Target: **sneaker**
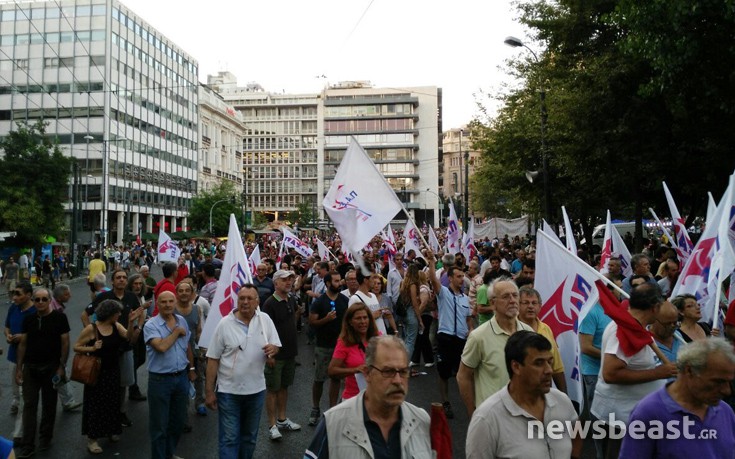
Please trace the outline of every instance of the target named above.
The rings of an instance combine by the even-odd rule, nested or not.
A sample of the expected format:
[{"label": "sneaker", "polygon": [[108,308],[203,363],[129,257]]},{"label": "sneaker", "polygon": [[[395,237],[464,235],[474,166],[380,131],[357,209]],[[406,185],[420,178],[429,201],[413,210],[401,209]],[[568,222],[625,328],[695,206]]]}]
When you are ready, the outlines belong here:
[{"label": "sneaker", "polygon": [[207,416],[207,410],[204,404],[197,406],[196,411],[198,416]]},{"label": "sneaker", "polygon": [[276,424],[279,429],[282,429],[288,431],[293,431],[300,430],[302,426],[298,424],[293,422],[289,419],[288,418],[283,421],[277,420]]},{"label": "sneaker", "polygon": [[29,458],[33,456],[35,452],[33,447],[28,446],[22,447],[15,457],[21,459],[25,458]]},{"label": "sneaker", "polygon": [[314,426],[318,423],[321,413],[320,414],[320,409],[317,407],[313,407],[310,413],[308,425],[313,426]]},{"label": "sneaker", "polygon": [[443,408],[445,412],[445,415],[447,419],[454,419],[454,415],[450,402],[444,402],[443,404]]},{"label": "sneaker", "polygon": [[269,432],[269,437],[271,441],[277,441],[281,439],[282,435],[279,430],[277,425],[274,425],[270,427]]},{"label": "sneaker", "polygon": [[83,402],[81,402],[73,401],[65,405],[63,405],[63,411],[66,412],[71,412],[77,409],[83,405]]},{"label": "sneaker", "polygon": [[127,427],[131,427],[133,424],[131,420],[127,417],[126,413],[122,413],[121,411],[120,416],[120,422],[122,426]]},{"label": "sneaker", "polygon": [[425,368],[429,368],[434,366],[435,364],[435,362],[429,362],[424,364]]}]

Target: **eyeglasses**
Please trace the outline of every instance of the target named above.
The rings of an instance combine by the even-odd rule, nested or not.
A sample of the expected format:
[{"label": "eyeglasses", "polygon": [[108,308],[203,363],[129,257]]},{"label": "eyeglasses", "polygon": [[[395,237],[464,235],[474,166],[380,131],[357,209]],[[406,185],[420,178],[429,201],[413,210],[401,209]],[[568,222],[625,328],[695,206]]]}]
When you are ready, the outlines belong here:
[{"label": "eyeglasses", "polygon": [[410,373],[410,368],[396,369],[392,368],[380,369],[372,365],[369,366],[382,374],[383,378],[390,379],[394,378],[396,374],[399,374],[402,379],[407,379]]},{"label": "eyeglasses", "polygon": [[50,301],[50,298],[48,297],[37,297],[32,299],[34,300],[32,301],[37,302],[46,302]]}]

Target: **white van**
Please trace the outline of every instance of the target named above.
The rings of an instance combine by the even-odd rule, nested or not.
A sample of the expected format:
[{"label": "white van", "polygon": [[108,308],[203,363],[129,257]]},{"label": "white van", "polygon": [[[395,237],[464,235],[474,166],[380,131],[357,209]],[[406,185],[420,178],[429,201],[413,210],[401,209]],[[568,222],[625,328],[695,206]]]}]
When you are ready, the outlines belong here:
[{"label": "white van", "polygon": [[[624,238],[627,231],[634,235],[635,229],[635,220],[630,222],[626,222],[614,223],[612,224],[617,230],[620,236]],[[606,224],[602,224],[596,226],[593,231],[592,236],[593,240],[593,244],[602,247],[604,240]]]}]

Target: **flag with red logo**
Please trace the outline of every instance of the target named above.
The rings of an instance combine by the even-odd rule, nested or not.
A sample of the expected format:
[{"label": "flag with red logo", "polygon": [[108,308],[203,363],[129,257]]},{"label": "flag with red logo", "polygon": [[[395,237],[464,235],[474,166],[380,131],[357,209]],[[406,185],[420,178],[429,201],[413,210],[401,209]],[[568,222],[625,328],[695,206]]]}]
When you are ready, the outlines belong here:
[{"label": "flag with red logo", "polygon": [[683,294],[691,294],[696,296],[698,302],[702,307],[702,315],[704,320],[710,322],[716,317],[716,307],[719,303],[720,291],[718,287],[726,277],[732,273],[735,262],[733,258],[733,240],[735,240],[735,176],[731,176],[728,187],[712,218],[712,224],[707,225],[699,240],[687,260],[671,293],[672,297]]},{"label": "flag with red logo", "polygon": [[599,271],[603,274],[608,274],[608,262],[612,256],[612,248],[611,215],[609,209],[607,209],[606,224],[603,243],[600,256],[600,262],[598,266]]},{"label": "flag with red logo", "polygon": [[252,275],[254,276],[257,274],[256,271],[258,265],[261,264],[261,259],[259,246],[260,245],[256,244],[249,257],[250,266]]},{"label": "flag with red logo", "polygon": [[433,227],[430,226],[429,229],[428,239],[429,245],[431,249],[435,254],[440,252],[441,248],[441,246],[439,242]]},{"label": "flag with red logo", "polygon": [[622,272],[624,276],[629,277],[633,275],[632,264],[632,257],[623,239],[620,235],[616,227],[611,225],[612,239],[612,254],[620,260]]},{"label": "flag with red logo", "polygon": [[447,236],[446,249],[447,253],[454,254],[461,252],[461,231],[459,225],[459,221],[452,201],[450,197],[449,204],[449,217],[447,223],[447,227],[446,238]]},{"label": "flag with red logo", "polygon": [[675,243],[675,249],[680,262],[682,264],[686,263],[693,250],[693,244],[689,236],[685,225],[685,221],[680,215],[678,209],[670,192],[665,182],[662,182],[667,201],[669,206],[672,217],[672,221],[674,229]]},{"label": "flag with red logo", "polygon": [[564,228],[566,243],[566,245],[569,251],[576,255],[577,253],[577,248],[572,226],[571,222],[566,211],[565,206],[561,206],[564,222]]},{"label": "flag with red logo", "polygon": [[172,261],[177,262],[181,252],[177,244],[170,238],[166,232],[161,229],[159,232],[158,246],[157,251],[158,261],[161,262]]},{"label": "flag with red logo", "polygon": [[421,245],[420,238],[418,234],[418,230],[410,218],[405,225],[403,234],[404,238],[404,242],[403,253],[406,254],[410,250],[414,250],[417,256],[421,256]]},{"label": "flag with red logo", "polygon": [[537,238],[535,287],[541,295],[542,305],[538,318],[550,327],[556,339],[564,365],[569,398],[581,404],[583,403],[583,394],[579,364],[579,344],[577,332],[578,326],[598,299],[598,290],[594,283],[601,275],[561,244],[552,236],[543,231],[538,231]]},{"label": "flag with red logo", "polygon": [[474,218],[470,218],[468,225],[467,231],[464,235],[462,239],[462,253],[464,256],[468,264],[470,262],[473,256],[477,255],[478,251],[475,245],[474,238]]},{"label": "flag with red logo", "polygon": [[216,327],[220,320],[232,311],[237,306],[237,294],[242,285],[252,282],[252,274],[234,214],[231,213],[228,237],[228,245],[215,292],[209,314],[203,327],[198,346],[207,348]]},{"label": "flag with red logo", "polygon": [[306,243],[301,240],[294,234],[285,227],[280,227],[283,234],[283,245],[286,247],[294,248],[297,253],[304,257],[308,257],[313,255],[313,250]]},{"label": "flag with red logo", "polygon": [[622,351],[625,355],[629,357],[637,353],[646,346],[653,342],[653,335],[647,330],[632,316],[628,310],[628,304],[626,299],[621,303],[607,287],[603,281],[598,279],[595,282],[597,290],[599,294],[599,302],[603,308],[606,315],[612,319],[617,325],[617,330],[616,334]]},{"label": "flag with red logo", "polygon": [[328,261],[330,258],[330,253],[331,253],[328,248],[322,241],[317,238],[316,240],[317,242],[317,250],[319,255],[321,259],[321,261]]},{"label": "flag with red logo", "polygon": [[353,137],[340,164],[330,188],[323,199],[323,205],[339,234],[342,241],[342,247],[356,254],[403,209],[403,205],[378,169],[361,146]]}]

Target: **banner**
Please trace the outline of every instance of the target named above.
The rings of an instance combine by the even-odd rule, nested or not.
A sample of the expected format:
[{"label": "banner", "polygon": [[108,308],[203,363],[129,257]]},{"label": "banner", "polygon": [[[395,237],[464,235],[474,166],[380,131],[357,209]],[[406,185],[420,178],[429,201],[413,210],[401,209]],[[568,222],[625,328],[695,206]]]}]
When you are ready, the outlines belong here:
[{"label": "banner", "polygon": [[234,214],[231,213],[226,252],[216,290],[213,298],[209,314],[203,327],[198,345],[203,348],[208,348],[210,340],[219,321],[237,306],[237,294],[241,286],[247,283],[253,283],[251,269],[248,262]]},{"label": "banner", "polygon": [[402,210],[403,206],[393,190],[364,150],[353,137],[336,173],[330,188],[323,200],[323,205],[339,234],[344,248],[356,253],[360,250],[377,234]]},{"label": "banner", "polygon": [[529,217],[520,217],[522,218],[511,219],[493,218],[484,223],[476,225],[474,229],[476,239],[483,239],[487,237],[489,239],[501,239],[507,235],[511,239],[515,236],[525,236],[529,231]]},{"label": "banner", "polygon": [[302,241],[294,234],[285,227],[280,228],[283,233],[283,239],[282,244],[286,247],[294,248],[297,253],[304,257],[308,257],[313,255],[313,250],[306,243]]},{"label": "banner", "polygon": [[165,262],[169,261],[178,262],[178,258],[180,257],[181,253],[180,249],[163,230],[160,230],[159,235],[157,252],[158,262]]}]

